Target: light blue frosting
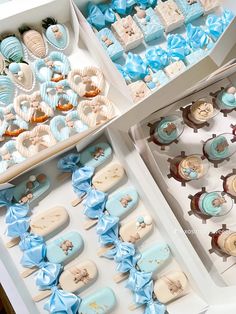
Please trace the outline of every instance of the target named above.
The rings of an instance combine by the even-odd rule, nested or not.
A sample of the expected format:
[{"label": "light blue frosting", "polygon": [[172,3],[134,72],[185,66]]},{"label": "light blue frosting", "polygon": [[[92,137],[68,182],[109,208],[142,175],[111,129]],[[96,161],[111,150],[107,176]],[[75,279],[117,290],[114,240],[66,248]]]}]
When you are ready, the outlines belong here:
[{"label": "light blue frosting", "polygon": [[[71,136],[77,133],[81,133],[87,130],[88,126],[82,122],[79,118],[79,113],[75,110],[69,112],[66,116],[57,116],[53,118],[50,122],[50,127],[53,135],[56,139],[58,141],[63,141],[67,139]],[[68,120],[73,122],[73,127],[69,127],[66,123]]]},{"label": "light blue frosting", "polygon": [[222,91],[217,97],[217,104],[220,109],[231,110],[236,108],[236,94],[231,94],[225,91]]},{"label": "light blue frosting", "polygon": [[15,164],[18,164],[24,161],[26,159],[17,151],[16,147],[16,143],[14,140],[10,140],[2,146],[2,149],[6,149],[9,153],[10,154],[10,158],[9,160],[5,160],[4,161],[3,156],[0,155],[0,173],[2,173],[6,171],[7,169]]},{"label": "light blue frosting", "polygon": [[15,90],[14,85],[11,80],[7,76],[1,75],[0,76],[0,103],[7,105],[11,104],[14,98],[14,94]]},{"label": "light blue frosting", "polygon": [[[80,153],[80,162],[83,166],[87,166],[91,167],[96,168],[101,165],[105,162],[110,158],[112,154],[112,150],[111,146],[108,143],[100,142],[99,143],[92,145],[88,147]],[[94,153],[101,148],[103,152],[102,153],[100,156],[94,156]]]},{"label": "light blue frosting", "polygon": [[219,207],[213,206],[213,201],[218,198],[222,196],[216,192],[209,192],[211,193],[206,193],[202,194],[199,200],[199,207],[201,211],[205,214],[212,216],[218,216],[220,213],[222,209],[222,208],[220,205]]},{"label": "light blue frosting", "polygon": [[179,135],[178,132],[177,127],[176,125],[176,130],[175,130],[169,134],[166,134],[168,133],[164,131],[165,127],[166,129],[170,123],[176,124],[172,121],[171,121],[167,118],[166,118],[161,121],[160,122],[157,127],[155,132],[154,135],[159,142],[165,144],[169,144],[177,139]]},{"label": "light blue frosting", "polygon": [[[97,36],[99,40],[106,52],[113,61],[114,61],[119,58],[122,57],[124,50],[120,43],[117,40],[113,34],[108,28],[104,28],[98,32],[96,36]],[[113,43],[109,46],[108,47],[102,39],[104,36],[111,40]]]},{"label": "light blue frosting", "polygon": [[[225,148],[222,152],[218,152],[216,148],[218,147],[216,146],[226,141],[228,142],[227,138],[226,138],[222,135],[215,137],[207,142],[204,147],[205,152],[206,152],[211,160],[219,160],[224,159],[230,156],[231,154],[229,148],[230,147],[225,147]],[[228,143],[229,145],[231,144],[229,143]]]},{"label": "light blue frosting", "polygon": [[171,255],[170,249],[166,243],[160,243],[154,246],[153,246],[145,251],[141,254],[141,258],[138,260],[137,265],[141,271],[146,272],[155,272],[162,268],[161,267],[165,265],[168,260],[170,259]]},{"label": "light blue frosting", "polygon": [[79,314],[107,314],[111,312],[111,311],[114,307],[116,303],[116,298],[114,293],[112,289],[111,289],[107,287],[105,288],[100,288],[99,290],[92,294],[84,298],[83,299],[80,306],[79,310]]},{"label": "light blue frosting", "polygon": [[4,57],[8,60],[16,62],[20,62],[24,58],[24,54],[22,45],[18,38],[17,38],[14,36],[9,36],[1,41],[0,48],[1,51]]},{"label": "light blue frosting", "polygon": [[191,65],[196,63],[200,61],[202,59],[207,55],[207,51],[200,49],[197,50],[192,52],[187,56],[186,57],[185,62],[186,60],[187,65]]},{"label": "light blue frosting", "polygon": [[[55,24],[57,25],[52,25],[47,28],[45,35],[49,42],[57,48],[61,49],[65,49],[67,46],[69,38],[68,40],[68,38],[67,31],[64,25],[60,24]],[[56,38],[54,33],[53,31],[53,27],[57,26],[59,30],[62,34],[61,38]]]},{"label": "light blue frosting", "polygon": [[148,42],[160,37],[164,34],[164,28],[160,21],[158,17],[152,8],[148,8],[146,11],[145,9],[146,15],[145,19],[144,17],[143,19],[138,17],[136,13],[133,17],[133,18],[140,28],[144,36],[145,41]]},{"label": "light blue frosting", "polygon": [[[49,262],[54,263],[58,263],[58,264],[62,263],[78,254],[79,254],[83,247],[83,240],[81,236],[78,232],[71,231],[56,239],[51,242],[51,243],[47,244],[47,253],[46,255]],[[72,243],[73,247],[70,248],[72,249],[68,249],[67,254],[63,250],[60,246],[66,240],[70,241]]]},{"label": "light blue frosting", "polygon": [[[132,210],[137,206],[139,198],[137,191],[133,187],[129,187],[118,191],[109,197],[107,202],[106,203],[106,209],[109,213],[111,215],[119,217],[123,217],[126,214]],[[126,203],[128,204],[122,205],[121,200],[125,198],[130,196],[131,200]]]},{"label": "light blue frosting", "polygon": [[186,1],[188,0],[175,0],[176,3],[182,12],[185,18],[185,22],[187,23],[198,18],[202,15],[203,15],[204,11],[203,7],[201,5],[198,0],[196,0],[197,2],[190,4]]}]

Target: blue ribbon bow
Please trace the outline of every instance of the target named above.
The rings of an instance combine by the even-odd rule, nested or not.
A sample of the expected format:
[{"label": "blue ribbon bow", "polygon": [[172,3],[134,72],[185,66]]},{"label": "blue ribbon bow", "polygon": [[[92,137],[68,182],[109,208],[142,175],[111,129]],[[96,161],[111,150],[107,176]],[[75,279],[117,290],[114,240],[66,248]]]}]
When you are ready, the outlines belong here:
[{"label": "blue ribbon bow", "polygon": [[71,153],[64,157],[59,160],[57,165],[58,169],[64,172],[69,172],[73,173],[79,166],[80,159],[80,155],[79,154]]},{"label": "blue ribbon bow", "polygon": [[90,2],[88,4],[87,11],[88,9],[87,20],[88,22],[97,29],[99,30],[105,27],[105,17],[104,15],[98,6]]},{"label": "blue ribbon bow", "polygon": [[135,301],[137,304],[146,305],[145,311],[144,314],[165,314],[166,312],[166,306],[158,301],[154,301],[152,296],[153,292],[153,282],[151,279],[143,288],[135,293]]},{"label": "blue ribbon bow", "polygon": [[116,67],[120,73],[126,81],[126,82],[130,82],[130,78],[127,72],[126,71],[125,66],[121,66],[120,64],[114,63]]},{"label": "blue ribbon bow", "polygon": [[29,249],[24,251],[23,254],[21,261],[22,266],[29,268],[36,267],[34,266],[40,267],[41,264],[45,262],[46,256],[46,245],[47,244],[43,243],[37,246],[33,247],[32,247]]},{"label": "blue ribbon bow", "polygon": [[93,167],[85,166],[75,170],[72,175],[72,186],[75,193],[78,197],[81,197],[88,193],[92,188],[91,185],[92,177],[94,173],[94,169]]},{"label": "blue ribbon bow", "polygon": [[29,208],[28,204],[20,204],[16,203],[18,204],[13,204],[8,206],[8,209],[5,218],[5,222],[8,224],[10,224],[20,219],[26,218],[28,214],[29,210]]},{"label": "blue ribbon bow", "polygon": [[12,205],[13,204],[12,200],[13,201],[14,192],[14,188],[10,188],[8,189],[0,190],[0,207],[4,206],[8,207]]},{"label": "blue ribbon bow", "polygon": [[100,9],[103,14],[105,19],[105,23],[106,23],[110,24],[115,22],[116,20],[115,12],[114,12],[112,8],[109,4],[105,4],[101,3],[103,4],[98,4],[99,9]]},{"label": "blue ribbon bow", "polygon": [[131,12],[133,7],[135,4],[135,0],[112,0],[112,4],[111,5],[113,10],[118,13],[122,15],[126,15],[130,13]]},{"label": "blue ribbon bow", "polygon": [[184,37],[178,34],[172,34],[167,36],[167,42],[168,54],[172,61],[175,61],[184,60],[186,56],[190,53],[190,50],[188,46],[187,42]]},{"label": "blue ribbon bow", "polygon": [[87,197],[83,203],[84,207],[84,213],[88,218],[93,219],[97,219],[101,218],[104,214],[105,206],[107,199],[107,194],[101,191],[95,189],[91,189],[87,195]]},{"label": "blue ribbon bow", "polygon": [[206,32],[199,26],[195,26],[190,23],[189,23],[186,28],[188,41],[189,46],[193,49],[197,49],[201,48],[201,49],[205,48],[209,46],[210,39]]},{"label": "blue ribbon bow", "polygon": [[233,19],[235,15],[234,15],[232,11],[225,9],[223,12],[221,19],[222,21],[224,31],[225,30],[231,22]]},{"label": "blue ribbon bow", "polygon": [[41,290],[45,290],[50,289],[56,285],[58,284],[58,280],[62,270],[62,268],[61,264],[52,263],[48,262],[44,262],[40,263],[40,268],[37,274],[36,279],[36,283],[37,287]]},{"label": "blue ribbon bow", "polygon": [[71,293],[58,289],[56,286],[52,288],[52,294],[47,302],[44,306],[45,310],[52,314],[77,314],[78,312],[81,301],[81,298]]},{"label": "blue ribbon bow", "polygon": [[142,8],[143,9],[145,9],[149,7],[153,7],[156,6],[157,2],[157,0],[136,0],[136,4]]},{"label": "blue ribbon bow", "polygon": [[139,55],[129,52],[127,58],[125,66],[125,70],[126,72],[133,81],[141,80],[145,78],[146,75],[148,75],[148,69],[147,65]]},{"label": "blue ribbon bow", "polygon": [[156,47],[158,48],[152,48],[147,51],[145,55],[147,64],[151,67],[153,71],[157,71],[162,69],[166,67],[169,63],[168,53],[163,49],[160,47]]},{"label": "blue ribbon bow", "polygon": [[220,37],[224,30],[222,22],[221,17],[219,17],[213,14],[209,14],[206,20],[206,25],[208,29],[207,32],[211,38],[215,41],[217,41],[219,37]]}]

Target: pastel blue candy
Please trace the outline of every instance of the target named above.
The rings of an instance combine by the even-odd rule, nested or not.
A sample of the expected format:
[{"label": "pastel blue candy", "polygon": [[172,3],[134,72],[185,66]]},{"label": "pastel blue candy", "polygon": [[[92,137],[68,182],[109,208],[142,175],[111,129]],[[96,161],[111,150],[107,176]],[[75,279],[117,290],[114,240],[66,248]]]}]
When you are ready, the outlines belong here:
[{"label": "pastel blue candy", "polygon": [[[106,204],[106,209],[109,213],[111,215],[115,216],[120,217],[124,216],[127,212],[129,212],[134,209],[137,205],[139,200],[139,197],[137,192],[134,187],[130,187],[123,189],[116,192],[113,195],[109,196],[108,200]],[[123,206],[121,202],[121,200],[127,198],[128,195],[130,197],[130,201],[126,201],[128,202]]]},{"label": "pastel blue candy", "polygon": [[21,62],[24,57],[23,47],[19,39],[14,36],[9,36],[1,41],[0,48],[1,51],[3,55],[7,60],[17,62]]},{"label": "pastel blue candy", "polygon": [[110,158],[112,154],[112,150],[111,146],[107,143],[99,142],[101,143],[98,143],[88,147],[80,153],[80,163],[84,166],[88,166],[96,168],[101,165],[105,162]]},{"label": "pastel blue candy", "polygon": [[14,85],[11,80],[7,76],[1,75],[0,76],[0,103],[7,105],[11,104],[14,98],[14,96],[15,90]]},{"label": "pastel blue candy", "polygon": [[[117,40],[113,34],[108,28],[105,28],[101,30],[96,35],[106,52],[113,61],[114,61],[119,58],[122,57],[124,50],[120,43]],[[107,45],[103,39],[105,38],[110,39],[112,43],[111,45]]]},{"label": "pastel blue candy", "polygon": [[[30,193],[32,193],[33,194],[31,200],[30,198],[29,202],[32,202],[38,198],[48,190],[50,186],[50,182],[47,176],[44,181],[40,183],[37,181],[32,182],[36,185],[31,189],[30,188]],[[16,185],[16,187],[14,189],[14,200],[15,198],[16,202],[19,202],[22,197],[23,196],[28,192],[27,187],[26,185],[28,181],[29,183],[29,179],[27,179]],[[36,176],[37,178],[37,175],[33,175]]]},{"label": "pastel blue candy", "polygon": [[227,139],[222,135],[220,135],[216,137],[206,142],[206,143],[204,146],[204,150],[207,154],[210,160],[219,160],[224,159],[230,156],[231,154],[230,149],[229,151],[229,146],[225,147],[223,151],[218,151],[217,148],[218,145],[221,144],[226,141],[229,145],[231,145],[230,144]]},{"label": "pastel blue candy", "polygon": [[163,243],[160,243],[148,249],[141,254],[142,255],[140,259],[138,260],[137,265],[140,270],[144,272],[155,272],[160,270],[162,266],[164,266],[171,256],[171,253],[169,248],[167,244]]},{"label": "pastel blue candy", "polygon": [[15,74],[19,72],[20,71],[20,67],[19,63],[14,62],[10,64],[9,67],[9,71]]},{"label": "pastel blue candy", "polygon": [[185,18],[185,22],[187,23],[200,17],[204,13],[204,9],[203,8],[199,2],[199,0],[195,0],[193,4],[188,3],[188,1],[186,0],[175,0],[175,1],[179,8],[182,12]]},{"label": "pastel blue candy", "polygon": [[222,110],[232,110],[236,108],[236,93],[234,94],[230,94],[225,91],[222,91],[222,92],[218,94],[216,101],[218,107]]},{"label": "pastel blue candy", "polygon": [[56,263],[65,263],[65,262],[70,260],[78,254],[80,253],[83,247],[83,240],[81,236],[78,232],[71,231],[50,242],[47,246],[47,251],[46,255],[49,262]]},{"label": "pastel blue candy", "polygon": [[207,51],[200,49],[199,49],[195,51],[190,53],[190,54],[186,56],[185,61],[187,65],[191,65],[196,63],[200,61],[202,59],[207,55]]},{"label": "pastel blue candy", "polygon": [[217,207],[218,206],[213,206],[213,201],[218,198],[222,197],[222,195],[217,193],[218,192],[213,192],[209,193],[206,193],[202,194],[199,200],[199,207],[201,211],[205,214],[212,216],[216,216],[219,215],[222,209],[222,207],[221,206]]},{"label": "pastel blue candy", "polygon": [[82,301],[79,310],[79,314],[106,314],[111,312],[114,307],[116,303],[116,298],[114,293],[112,289],[111,289],[107,287],[105,288],[99,289],[99,290],[92,294],[82,299]]},{"label": "pastel blue candy", "polygon": [[147,8],[149,9],[145,10],[146,14],[146,17],[144,18],[139,18],[136,13],[133,17],[133,18],[137,24],[140,28],[144,36],[145,41],[147,42],[151,41],[160,37],[164,34],[164,28],[160,21],[158,17],[152,8]]},{"label": "pastel blue candy", "polygon": [[[67,47],[68,43],[68,37],[66,28],[61,24],[50,25],[46,30],[46,37],[51,44],[57,48],[61,49],[65,49]],[[54,32],[53,31],[54,28],[58,28],[58,30],[61,34],[61,37],[59,38],[56,37]]]}]

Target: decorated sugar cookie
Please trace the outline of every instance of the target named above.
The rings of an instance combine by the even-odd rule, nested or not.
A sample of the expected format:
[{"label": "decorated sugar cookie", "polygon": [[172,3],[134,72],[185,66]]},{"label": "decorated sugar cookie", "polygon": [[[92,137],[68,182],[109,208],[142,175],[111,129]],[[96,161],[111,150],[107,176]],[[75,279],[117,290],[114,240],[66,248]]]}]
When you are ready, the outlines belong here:
[{"label": "decorated sugar cookie", "polygon": [[16,164],[18,164],[24,161],[25,159],[16,148],[16,142],[13,140],[11,140],[6,143],[0,148],[0,173],[2,173],[12,166]]},{"label": "decorated sugar cookie", "polygon": [[90,67],[86,67],[82,69],[75,69],[70,72],[68,76],[68,81],[71,87],[79,96],[87,98],[91,98],[96,96],[102,92],[104,87],[104,79],[102,71],[98,68],[92,66]]},{"label": "decorated sugar cookie", "polygon": [[70,70],[70,63],[67,57],[62,53],[57,51],[53,51],[44,59],[40,59],[36,61],[34,67],[35,69],[35,73],[37,78],[41,83],[49,81],[59,82],[61,80],[65,79],[68,74]]},{"label": "decorated sugar cookie", "polygon": [[33,123],[42,123],[46,121],[55,114],[53,110],[42,98],[39,91],[38,91],[31,94],[33,95],[22,94],[16,97],[14,101],[14,108],[16,113],[25,121]]},{"label": "decorated sugar cookie", "polygon": [[46,38],[51,45],[60,50],[62,50],[66,49],[69,43],[69,34],[68,30],[65,25],[61,24],[58,23],[54,18],[48,17],[42,21],[42,26],[45,30],[45,34]]},{"label": "decorated sugar cookie", "polygon": [[22,37],[22,40],[25,45],[32,55],[38,58],[42,58],[46,57],[47,51],[47,50],[42,34],[36,30],[32,29],[28,26],[26,25],[22,25],[19,29],[19,31]]},{"label": "decorated sugar cookie", "polygon": [[27,131],[22,133],[17,137],[16,146],[18,151],[25,157],[31,157],[35,155],[45,149],[56,144],[56,141],[52,134],[49,126],[45,125],[40,125],[35,127],[32,131]]},{"label": "decorated sugar cookie", "polygon": [[97,96],[91,100],[87,100],[81,101],[78,107],[78,110],[79,116],[83,122],[87,124],[88,126],[93,127],[100,125],[106,122],[114,117],[115,112],[113,103],[107,98],[103,96]]},{"label": "decorated sugar cookie", "polygon": [[6,37],[1,41],[0,46],[0,48],[1,52],[6,59],[11,62],[22,62],[24,58],[24,52],[23,47],[19,39],[13,35],[11,35]]},{"label": "decorated sugar cookie", "polygon": [[0,104],[4,105],[8,105],[11,104],[14,98],[15,93],[15,89],[14,85],[8,76],[4,75],[0,75]]},{"label": "decorated sugar cookie", "polygon": [[81,133],[87,130],[88,126],[81,121],[78,113],[75,109],[74,111],[70,111],[66,116],[57,116],[52,119],[50,123],[50,127],[53,135],[56,139],[58,141],[62,141],[67,139],[71,136],[77,133]]},{"label": "decorated sugar cookie", "polygon": [[6,72],[9,77],[16,86],[21,89],[27,92],[31,91],[34,87],[35,83],[35,78],[32,70],[29,64],[23,62],[19,63],[14,62],[9,64],[8,69],[6,69]]}]

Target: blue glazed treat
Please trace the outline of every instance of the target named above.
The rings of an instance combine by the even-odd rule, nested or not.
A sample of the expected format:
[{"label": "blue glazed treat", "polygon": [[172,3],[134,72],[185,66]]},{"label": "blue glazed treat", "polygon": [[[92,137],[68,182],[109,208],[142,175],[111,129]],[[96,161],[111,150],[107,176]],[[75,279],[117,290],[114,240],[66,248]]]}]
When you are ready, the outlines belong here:
[{"label": "blue glazed treat", "polygon": [[220,135],[216,137],[206,142],[206,143],[204,146],[204,150],[210,160],[219,160],[227,158],[231,155],[231,153],[229,149],[229,145],[228,141],[225,136],[221,135]]},{"label": "blue glazed treat", "polygon": [[164,32],[164,28],[161,23],[159,19],[152,8],[148,8],[147,10],[143,10],[139,8],[137,8],[137,12],[133,17],[134,20],[140,28],[144,36],[145,41],[148,42],[153,40],[162,36]]},{"label": "blue glazed treat", "polygon": [[96,144],[95,144],[88,147],[80,153],[80,162],[83,166],[87,166],[91,167],[96,168],[101,165],[105,162],[111,157],[112,153],[112,149],[110,145],[106,143],[101,142]]},{"label": "blue glazed treat", "polygon": [[97,36],[99,40],[106,52],[113,61],[114,61],[119,58],[122,57],[124,50],[120,43],[117,40],[113,34],[108,28],[104,28],[98,32],[96,36]]},{"label": "blue glazed treat", "polygon": [[49,43],[58,49],[62,49],[62,50],[66,48],[68,44],[69,39],[68,36],[68,32],[65,26],[61,24],[57,23],[57,22],[55,19],[51,18],[47,18],[42,21],[42,25],[45,30],[45,35]]},{"label": "blue glazed treat", "polygon": [[201,5],[198,0],[175,0],[175,1],[182,12],[185,18],[185,22],[187,23],[198,18],[202,15],[203,15],[204,11],[203,7]]},{"label": "blue glazed treat", "polygon": [[9,36],[1,41],[0,48],[1,52],[6,59],[11,61],[18,62],[22,61],[22,60],[24,57],[23,47],[19,39],[14,36]]},{"label": "blue glazed treat", "polygon": [[222,199],[222,196],[216,192],[212,192],[210,193],[206,193],[202,194],[199,200],[199,204],[198,202],[199,207],[203,214],[205,214],[211,216],[217,216],[221,213],[222,209],[222,207],[220,203],[219,202],[219,207],[218,204],[216,202],[218,201],[216,200]]},{"label": "blue glazed treat", "polygon": [[191,53],[187,56],[186,57],[185,61],[187,65],[191,65],[196,63],[200,61],[202,59],[207,55],[207,51],[201,50],[203,49],[199,49]]},{"label": "blue glazed treat", "polygon": [[124,216],[125,214],[129,212],[137,206],[139,198],[137,191],[133,188],[129,187],[118,191],[114,194],[108,198],[108,200],[106,204],[106,209],[109,213],[110,215],[120,217]]},{"label": "blue glazed treat", "polygon": [[156,140],[162,144],[169,144],[176,140],[178,137],[179,136],[177,127],[173,120],[172,122],[167,118],[165,118],[159,123],[154,134]]},{"label": "blue glazed treat", "polygon": [[219,93],[216,99],[216,103],[218,107],[222,110],[232,110],[236,108],[236,88],[232,86],[232,87],[229,88]]},{"label": "blue glazed treat", "polygon": [[14,98],[15,89],[13,84],[9,77],[2,75],[0,75],[0,103],[7,105],[11,104]]}]

